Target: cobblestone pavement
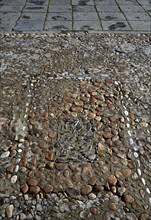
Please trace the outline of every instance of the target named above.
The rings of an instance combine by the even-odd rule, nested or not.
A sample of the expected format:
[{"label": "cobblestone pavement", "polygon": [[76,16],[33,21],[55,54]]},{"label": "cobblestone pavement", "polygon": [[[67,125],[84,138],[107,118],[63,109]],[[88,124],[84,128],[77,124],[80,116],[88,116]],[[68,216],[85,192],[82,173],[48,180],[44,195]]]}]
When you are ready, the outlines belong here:
[{"label": "cobblestone pavement", "polygon": [[0,28],[1,32],[16,31],[72,31],[90,30],[93,31],[123,31],[127,32],[132,31],[147,32],[151,32],[151,0],[0,0]]},{"label": "cobblestone pavement", "polygon": [[64,34],[17,34],[1,34],[1,50],[0,113],[0,219],[25,220],[25,219],[46,220],[64,219],[75,220],[85,219],[112,220],[150,220],[151,212],[151,111],[151,79],[150,75],[151,69],[150,63],[151,55],[150,36],[146,34],[136,34],[128,35],[79,33],[75,34],[68,33]]}]

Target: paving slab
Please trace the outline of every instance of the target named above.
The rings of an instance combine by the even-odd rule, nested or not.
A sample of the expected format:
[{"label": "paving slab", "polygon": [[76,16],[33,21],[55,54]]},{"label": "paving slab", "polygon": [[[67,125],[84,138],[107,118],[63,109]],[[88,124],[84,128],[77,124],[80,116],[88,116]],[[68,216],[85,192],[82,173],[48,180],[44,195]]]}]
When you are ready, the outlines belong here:
[{"label": "paving slab", "polygon": [[85,20],[89,20],[94,21],[97,20],[95,21],[99,20],[98,15],[94,12],[88,12],[90,13],[84,12],[74,12],[73,14],[73,18],[75,21],[78,20],[84,21]]},{"label": "paving slab", "polygon": [[72,7],[74,13],[75,12],[96,12],[96,11],[95,7],[90,5],[91,6],[83,6],[75,5]]},{"label": "paving slab", "polygon": [[94,5],[94,1],[92,0],[72,0],[72,5],[86,6],[90,5]]},{"label": "paving slab", "polygon": [[48,12],[56,12],[60,13],[63,12],[71,12],[72,11],[72,7],[69,5],[50,5],[49,8]]},{"label": "paving slab", "polygon": [[151,17],[147,14],[149,13],[143,12],[144,13],[138,12],[137,12],[133,14],[130,12],[126,12],[125,15],[128,21],[129,20],[132,21],[130,20],[135,21],[150,21],[151,23]]},{"label": "paving slab", "polygon": [[47,20],[45,24],[45,29],[43,30],[49,31],[58,30],[62,30],[66,31],[68,30],[72,30],[72,21],[66,20],[61,20],[60,19],[56,20],[52,21],[54,20]]},{"label": "paving slab", "polygon": [[136,30],[140,31],[142,30],[143,31],[149,31],[150,33],[151,29],[151,20],[149,21],[130,21],[131,27],[134,29],[132,30],[138,31]]},{"label": "paving slab", "polygon": [[126,20],[126,19],[123,13],[119,12],[103,12],[99,13],[99,15],[102,21],[104,20],[108,20],[112,21],[113,20],[117,20],[115,21],[120,20],[121,21]]},{"label": "paving slab", "polygon": [[48,13],[47,16],[47,20],[55,20],[55,21],[59,20],[64,21],[68,20],[72,21],[72,14],[70,13]]},{"label": "paving slab", "polygon": [[119,22],[117,19],[117,21],[113,20],[115,21],[111,21],[105,20],[107,21],[102,21],[103,30],[109,30],[113,31],[118,30],[123,30],[128,31],[132,30],[128,22],[123,20],[124,21]]},{"label": "paving slab", "polygon": [[[0,14],[9,13],[16,13],[20,12],[22,14],[20,16],[16,17],[14,21],[16,26],[18,26],[18,21],[26,16],[25,14],[30,13],[27,17],[27,19],[30,19],[30,23],[35,23],[35,20],[38,19],[40,23],[44,23],[42,28],[37,28],[37,25],[28,25],[28,31],[49,31],[53,28],[48,28],[48,23],[43,21],[54,20],[60,20],[62,25],[56,25],[62,27],[60,29],[61,32],[63,25],[67,31],[80,31],[84,28],[81,28],[86,21],[91,27],[91,31],[97,29],[101,31],[117,31],[126,32],[131,31],[150,32],[150,28],[149,24],[151,17],[151,5],[150,1],[144,0],[140,1],[134,0],[110,0],[93,0],[62,0],[64,1],[56,0],[49,1],[47,0],[27,0],[15,1],[13,0],[7,1],[2,0],[0,3]],[[2,27],[2,33],[4,30],[7,32],[8,23],[5,27],[5,20],[3,20],[1,25]],[[135,28],[134,26],[135,20],[144,23],[145,20],[147,23],[143,29],[136,21]],[[9,25],[8,31],[14,31],[18,29],[18,27],[14,28],[14,23]],[[67,26],[68,21],[65,26],[62,22],[67,20],[70,20],[72,24],[68,25],[68,29]],[[51,23],[49,26],[57,26]],[[125,22],[126,26],[122,25],[122,22]],[[114,21],[119,22],[116,25]],[[108,26],[113,26],[109,29]],[[59,31],[58,26],[56,31]],[[54,12],[56,16],[54,19]],[[131,21],[134,23],[131,25]],[[24,24],[23,26],[23,32],[24,30]],[[37,17],[39,13],[39,18]],[[96,21],[96,24],[93,22]],[[76,28],[79,27],[79,30]],[[92,27],[93,23],[94,27]]]},{"label": "paving slab", "polygon": [[43,27],[43,25],[44,21],[42,19],[38,20],[39,19],[34,20],[28,19],[28,17],[26,16],[24,17],[23,17],[18,21],[17,22],[13,30],[16,31],[22,31],[20,32],[25,31],[42,31]]},{"label": "paving slab", "polygon": [[88,30],[94,31],[92,30],[98,31],[102,30],[102,28],[100,22],[95,20],[94,21],[92,20],[85,20],[81,21],[78,20],[74,21],[73,30],[90,31]]},{"label": "paving slab", "polygon": [[24,6],[22,5],[0,5],[0,13],[5,12],[16,12],[20,11],[21,12],[22,11]]}]

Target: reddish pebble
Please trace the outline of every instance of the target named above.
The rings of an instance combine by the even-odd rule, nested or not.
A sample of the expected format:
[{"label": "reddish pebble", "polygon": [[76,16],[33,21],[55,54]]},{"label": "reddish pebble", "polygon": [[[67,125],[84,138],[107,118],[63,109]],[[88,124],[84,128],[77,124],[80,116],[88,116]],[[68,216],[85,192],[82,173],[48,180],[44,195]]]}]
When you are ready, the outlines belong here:
[{"label": "reddish pebble", "polygon": [[36,186],[38,183],[36,179],[29,179],[27,183],[28,183],[29,186]]}]

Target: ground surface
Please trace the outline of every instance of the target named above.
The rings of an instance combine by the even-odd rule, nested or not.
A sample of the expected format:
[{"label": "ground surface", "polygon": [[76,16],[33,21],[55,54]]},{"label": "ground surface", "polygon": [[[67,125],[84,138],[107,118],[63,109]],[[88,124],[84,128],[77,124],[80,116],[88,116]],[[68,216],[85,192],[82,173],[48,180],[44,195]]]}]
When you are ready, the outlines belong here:
[{"label": "ground surface", "polygon": [[151,105],[151,92],[150,61],[151,57],[150,36],[142,34],[125,35],[103,34],[67,34],[49,35],[48,34],[1,34],[1,46],[0,127],[0,139],[1,143],[0,154],[0,219],[69,219],[132,220],[149,220],[151,212],[151,196],[150,192],[151,186],[151,120]]},{"label": "ground surface", "polygon": [[151,32],[151,0],[0,0],[0,28],[2,32],[19,31],[21,32],[28,31],[26,32],[35,31],[85,31],[89,30],[94,31],[121,31],[128,32],[132,31]]}]

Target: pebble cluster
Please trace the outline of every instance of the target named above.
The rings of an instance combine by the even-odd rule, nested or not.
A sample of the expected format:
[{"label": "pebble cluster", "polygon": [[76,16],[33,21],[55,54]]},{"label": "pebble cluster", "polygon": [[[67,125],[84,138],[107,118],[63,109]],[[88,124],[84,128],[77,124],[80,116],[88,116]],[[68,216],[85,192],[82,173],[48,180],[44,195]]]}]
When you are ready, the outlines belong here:
[{"label": "pebble cluster", "polygon": [[[123,42],[112,50],[115,41],[122,42],[122,36],[105,38],[98,35],[98,44],[104,43],[104,47],[101,52],[92,41],[85,36],[85,40],[89,42],[85,50],[85,55],[83,59],[79,56],[74,59],[75,54],[81,49],[84,36],[62,36],[58,37],[50,36],[49,41],[58,44],[58,48],[51,45],[52,54],[48,53],[51,47],[46,45],[48,35],[15,35],[2,36],[2,45],[4,53],[3,64],[1,70],[1,80],[0,137],[1,141],[0,156],[0,219],[67,219],[95,219],[110,220],[114,219],[139,220],[150,220],[151,191],[151,162],[150,157],[151,149],[150,126],[151,128],[149,103],[150,97],[144,91],[149,91],[146,78],[140,83],[140,76],[138,75],[139,80],[135,82],[123,80],[124,75],[111,75],[110,70],[113,60],[117,59],[114,66],[119,65],[115,72],[120,68],[126,73],[133,59],[137,62],[132,55],[136,49],[138,38],[140,45],[147,42],[148,37],[143,36],[136,38],[135,45]],[[70,63],[66,68],[76,66],[71,74],[65,72],[57,73],[54,66],[52,74],[48,73],[52,60],[56,61],[54,56],[58,53],[62,46],[63,51],[60,55],[60,63],[63,56],[65,63],[66,52],[71,52]],[[77,63],[85,64],[89,51],[95,50],[96,59],[93,67],[93,59],[88,68],[82,66],[84,73],[79,70],[74,76],[73,72],[77,70]],[[103,66],[103,61],[109,65],[105,69],[109,68],[109,73],[104,75],[99,64]],[[128,54],[122,67],[119,57]],[[47,55],[45,62],[41,63],[42,54]],[[147,77],[148,60],[144,64]],[[108,54],[101,58],[103,50]],[[26,46],[30,44],[30,54]],[[98,64],[95,68],[97,57],[99,57]],[[40,59],[39,63],[34,63],[36,59]],[[21,57],[16,56],[21,52]],[[131,71],[136,69],[131,66]],[[107,46],[106,41],[110,42]]]}]

